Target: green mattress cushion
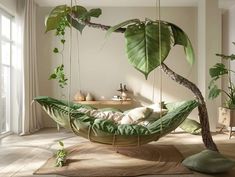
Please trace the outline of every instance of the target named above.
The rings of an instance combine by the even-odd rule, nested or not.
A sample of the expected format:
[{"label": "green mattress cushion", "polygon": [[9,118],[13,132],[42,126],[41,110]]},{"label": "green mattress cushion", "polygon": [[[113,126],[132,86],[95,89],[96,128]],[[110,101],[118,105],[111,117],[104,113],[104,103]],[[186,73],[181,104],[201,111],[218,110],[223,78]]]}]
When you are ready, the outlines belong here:
[{"label": "green mattress cushion", "polygon": [[233,160],[231,160],[225,157],[218,152],[217,152],[210,150],[203,150],[203,151],[199,153],[186,158],[182,163],[185,166],[192,170],[204,173],[220,173],[225,172],[229,170],[235,166],[235,161]]},{"label": "green mattress cushion", "polygon": [[186,132],[192,134],[197,135],[201,133],[201,124],[194,120],[187,118],[179,127]]}]

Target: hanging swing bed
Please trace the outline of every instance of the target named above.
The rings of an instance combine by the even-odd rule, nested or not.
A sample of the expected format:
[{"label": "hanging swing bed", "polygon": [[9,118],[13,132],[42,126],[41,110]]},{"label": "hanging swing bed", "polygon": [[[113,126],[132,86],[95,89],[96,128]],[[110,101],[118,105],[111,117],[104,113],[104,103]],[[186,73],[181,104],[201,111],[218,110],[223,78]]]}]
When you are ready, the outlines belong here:
[{"label": "hanging swing bed", "polygon": [[[107,36],[114,32],[124,33],[126,44],[126,51],[128,58],[128,62],[132,65],[139,71],[144,74],[146,79],[149,73],[158,67],[173,80],[191,90],[194,94],[196,99],[194,100],[168,104],[166,106],[169,112],[152,122],[146,125],[132,124],[118,124],[112,121],[105,119],[100,119],[80,111],[82,109],[91,110],[95,109],[89,106],[51,98],[42,96],[33,99],[39,103],[51,118],[61,126],[72,130],[75,134],[88,139],[93,142],[117,146],[139,146],[150,142],[155,141],[176,129],[187,117],[191,113],[194,108],[198,107],[200,122],[202,126],[202,139],[207,149],[217,151],[218,150],[211,136],[209,129],[208,115],[204,99],[200,91],[196,85],[185,78],[172,71],[164,62],[173,46],[180,45],[184,47],[187,60],[190,64],[193,64],[194,58],[193,48],[189,39],[185,32],[177,26],[171,23],[165,21],[161,21],[159,8],[159,18],[156,22],[148,19],[144,21],[137,19],[129,20],[112,27],[91,22],[90,19],[101,15],[101,9],[93,9],[89,10],[79,5],[72,6],[71,2],[71,6],[63,5],[55,7],[49,15],[46,21],[46,31],[50,31],[55,30],[63,46],[66,41],[64,37],[66,28],[70,27],[70,36],[72,40],[72,27],[81,32],[85,26],[96,28],[108,31]],[[58,79],[60,86],[63,87],[67,84],[68,79],[65,76],[63,69],[63,62],[50,77],[52,79]],[[190,162],[198,161],[195,170],[200,171],[199,167],[203,166],[203,160],[193,158],[188,160],[189,168],[193,169],[195,164],[190,167]],[[233,167],[234,163],[229,161],[230,166],[226,166],[225,170],[213,171],[215,168],[201,170],[201,172],[213,173],[226,171],[228,169]],[[210,157],[208,155],[203,155],[203,159],[213,159],[206,164],[219,165],[215,159]],[[56,47],[53,52],[60,53]]]},{"label": "hanging swing bed", "polygon": [[191,112],[197,105],[197,101],[194,100],[190,101],[181,102],[165,105],[169,108],[167,114],[146,126],[131,124],[117,124],[112,121],[104,119],[99,119],[78,111],[82,109],[92,109],[94,108],[79,104],[66,102],[58,100],[48,97],[38,97],[34,99],[36,100],[43,108],[51,118],[61,126],[70,129],[77,135],[81,136],[90,140],[90,141],[100,143],[118,146],[137,146],[141,145],[146,144],[152,141],[155,141],[176,129],[187,117]]}]

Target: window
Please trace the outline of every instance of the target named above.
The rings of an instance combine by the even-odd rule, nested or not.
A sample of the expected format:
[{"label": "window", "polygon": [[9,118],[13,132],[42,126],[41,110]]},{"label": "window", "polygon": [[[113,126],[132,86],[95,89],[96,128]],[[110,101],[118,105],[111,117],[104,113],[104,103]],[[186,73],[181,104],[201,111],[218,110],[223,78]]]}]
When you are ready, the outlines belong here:
[{"label": "window", "polygon": [[11,103],[11,68],[12,48],[13,43],[12,38],[12,19],[13,17],[4,11],[0,9],[0,134],[2,134],[10,131],[10,125],[11,111],[10,107]]}]

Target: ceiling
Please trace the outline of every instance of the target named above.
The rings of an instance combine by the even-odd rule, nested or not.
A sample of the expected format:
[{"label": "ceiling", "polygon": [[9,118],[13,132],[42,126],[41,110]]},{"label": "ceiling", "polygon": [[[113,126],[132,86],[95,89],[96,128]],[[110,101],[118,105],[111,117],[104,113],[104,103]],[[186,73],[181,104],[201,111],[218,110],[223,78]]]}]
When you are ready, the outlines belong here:
[{"label": "ceiling", "polygon": [[[156,0],[73,0],[72,0],[74,5],[75,3],[75,1],[79,2],[80,5],[90,7],[88,6],[103,7],[147,7],[156,6]],[[197,4],[198,0],[161,0],[161,6],[165,6],[184,7],[197,6]],[[62,4],[70,4],[71,0],[40,0],[35,0],[38,5],[41,6],[46,6],[53,7]],[[235,0],[219,0],[219,6],[222,8],[228,8],[234,5],[235,5]]]},{"label": "ceiling", "polygon": [[[143,6],[146,7],[150,6],[155,6],[156,4],[156,0],[76,0],[80,5],[87,6],[117,6],[121,7],[125,6],[130,7],[136,6],[137,7]],[[161,5],[164,6],[196,6],[197,4],[197,0],[161,0]],[[36,0],[37,3],[41,6],[55,6],[59,4],[63,4],[68,3],[68,4],[72,1],[70,0]],[[71,0],[73,1],[74,4],[75,2],[75,0]]]}]

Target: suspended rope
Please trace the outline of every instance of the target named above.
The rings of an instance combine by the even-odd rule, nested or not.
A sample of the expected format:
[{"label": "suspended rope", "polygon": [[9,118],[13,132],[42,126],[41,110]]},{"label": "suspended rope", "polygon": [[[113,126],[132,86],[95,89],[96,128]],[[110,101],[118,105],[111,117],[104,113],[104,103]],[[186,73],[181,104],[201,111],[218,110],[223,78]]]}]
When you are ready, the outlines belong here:
[{"label": "suspended rope", "polygon": [[[72,66],[71,68],[72,58],[72,27],[70,27],[70,42],[69,57],[69,72],[68,87],[68,99],[67,97],[68,101],[68,105],[70,104],[71,90],[71,78],[72,68],[71,70]],[[68,120],[70,120],[70,126],[72,126],[71,123],[71,118],[70,113],[71,111],[69,107],[68,112]],[[70,2],[70,6],[72,10],[72,8],[73,0],[71,0]],[[72,18],[70,21],[70,24],[72,24]]]},{"label": "suspended rope", "polygon": [[[77,58],[78,72],[78,89],[80,92],[82,88],[81,81],[81,74],[80,67],[80,63],[79,50],[80,52],[79,47],[79,32],[80,31],[76,30],[77,45]],[[77,0],[74,0],[76,7],[78,5]]]},{"label": "suspended rope", "polygon": [[156,74],[156,70],[154,70],[153,81],[152,94],[152,102],[155,103],[155,86]]},{"label": "suspended rope", "polygon": [[[159,26],[158,24],[159,29],[158,33],[159,32],[158,36],[159,34],[159,53],[160,65],[162,65],[162,59],[161,44],[161,2],[162,1],[158,0],[158,20]],[[161,128],[161,133],[162,131],[162,118],[161,120],[162,114],[162,70],[159,70],[160,74],[159,73],[160,89],[160,112]]]}]

